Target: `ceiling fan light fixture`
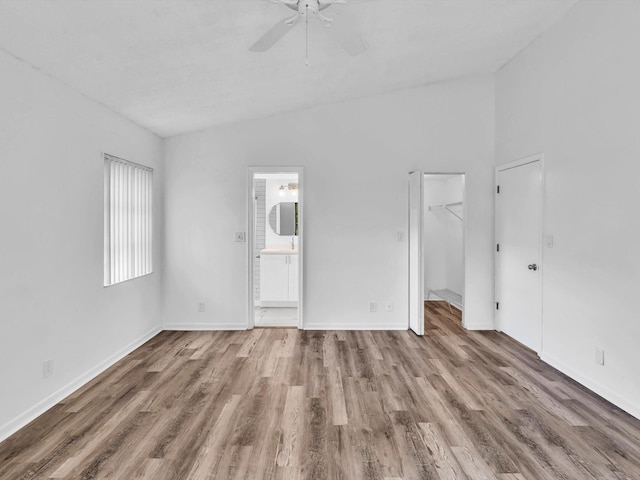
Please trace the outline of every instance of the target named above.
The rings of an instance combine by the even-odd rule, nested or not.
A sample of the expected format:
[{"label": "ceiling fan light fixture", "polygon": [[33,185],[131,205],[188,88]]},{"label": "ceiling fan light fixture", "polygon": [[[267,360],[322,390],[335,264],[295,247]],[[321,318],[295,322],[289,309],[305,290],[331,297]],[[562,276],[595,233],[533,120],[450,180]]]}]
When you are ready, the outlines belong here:
[{"label": "ceiling fan light fixture", "polygon": [[324,15],[320,12],[335,4],[346,4],[346,0],[270,0],[274,3],[281,4],[297,12],[294,16],[280,21],[251,46],[249,50],[255,52],[264,52],[268,50],[279,41],[304,17],[305,23],[305,64],[309,66],[308,51],[308,37],[309,33],[308,26],[309,18],[319,19],[325,29],[350,55],[355,56],[363,52],[366,48],[361,38],[352,31],[333,19]]}]

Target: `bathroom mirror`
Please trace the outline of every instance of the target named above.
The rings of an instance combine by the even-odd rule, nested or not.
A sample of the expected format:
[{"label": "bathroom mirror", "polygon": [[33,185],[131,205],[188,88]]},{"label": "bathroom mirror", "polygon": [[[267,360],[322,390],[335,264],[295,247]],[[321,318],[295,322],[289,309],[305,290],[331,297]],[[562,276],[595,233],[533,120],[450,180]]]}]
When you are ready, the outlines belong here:
[{"label": "bathroom mirror", "polygon": [[277,235],[286,236],[298,235],[298,202],[282,202],[273,206],[269,214],[269,224],[271,228]]}]

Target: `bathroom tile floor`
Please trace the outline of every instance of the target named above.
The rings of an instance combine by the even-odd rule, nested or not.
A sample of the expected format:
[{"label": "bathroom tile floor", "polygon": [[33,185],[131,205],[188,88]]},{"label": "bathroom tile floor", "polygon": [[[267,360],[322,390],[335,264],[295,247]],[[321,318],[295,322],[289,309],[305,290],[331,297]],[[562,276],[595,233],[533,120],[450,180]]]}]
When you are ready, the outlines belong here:
[{"label": "bathroom tile floor", "polygon": [[255,310],[255,327],[298,327],[298,309],[294,307],[292,308],[268,307],[257,307]]}]

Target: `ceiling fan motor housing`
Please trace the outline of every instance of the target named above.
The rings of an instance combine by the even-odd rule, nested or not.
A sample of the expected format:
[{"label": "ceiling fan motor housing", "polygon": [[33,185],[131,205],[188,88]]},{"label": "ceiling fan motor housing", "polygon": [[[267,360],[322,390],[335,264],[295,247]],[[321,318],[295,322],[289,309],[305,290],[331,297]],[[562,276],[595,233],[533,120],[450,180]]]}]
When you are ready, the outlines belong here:
[{"label": "ceiling fan motor housing", "polygon": [[323,15],[322,11],[334,4],[345,4],[348,0],[271,0],[271,2],[283,5],[296,12],[293,16],[280,20],[255,43],[249,50],[256,52],[265,52],[286,35],[302,18],[306,28],[305,46],[308,44],[308,25],[310,16],[319,20],[324,27],[324,31],[328,32],[350,55],[354,56],[363,52],[366,48],[362,40],[358,35],[341,25],[334,23],[334,19]]},{"label": "ceiling fan motor housing", "polygon": [[297,3],[286,3],[287,6],[292,9],[297,11],[300,15],[304,16],[308,13],[312,15],[318,14],[318,12],[327,8],[331,5],[331,2],[325,3],[318,0],[298,0]]}]

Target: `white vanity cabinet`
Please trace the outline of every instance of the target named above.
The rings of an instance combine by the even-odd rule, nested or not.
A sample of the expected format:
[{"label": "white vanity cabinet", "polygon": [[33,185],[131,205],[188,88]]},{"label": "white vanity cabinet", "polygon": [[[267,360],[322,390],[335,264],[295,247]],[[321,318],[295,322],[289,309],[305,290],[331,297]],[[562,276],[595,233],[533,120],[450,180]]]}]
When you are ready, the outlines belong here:
[{"label": "white vanity cabinet", "polygon": [[261,253],[260,260],[260,300],[262,306],[283,307],[293,307],[297,306],[298,296],[298,264],[299,260],[298,255],[270,254]]}]

